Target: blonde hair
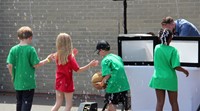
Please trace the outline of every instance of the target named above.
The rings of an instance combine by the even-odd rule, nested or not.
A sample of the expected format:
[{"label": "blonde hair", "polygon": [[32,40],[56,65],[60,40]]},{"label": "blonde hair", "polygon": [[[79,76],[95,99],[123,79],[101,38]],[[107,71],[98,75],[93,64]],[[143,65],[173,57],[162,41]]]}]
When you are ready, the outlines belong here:
[{"label": "blonde hair", "polygon": [[68,61],[68,55],[71,54],[72,54],[73,45],[72,44],[71,36],[65,33],[60,33],[57,37],[56,41],[56,45],[57,51],[56,57],[58,61],[58,64],[61,65],[61,64],[63,65],[67,63]]}]

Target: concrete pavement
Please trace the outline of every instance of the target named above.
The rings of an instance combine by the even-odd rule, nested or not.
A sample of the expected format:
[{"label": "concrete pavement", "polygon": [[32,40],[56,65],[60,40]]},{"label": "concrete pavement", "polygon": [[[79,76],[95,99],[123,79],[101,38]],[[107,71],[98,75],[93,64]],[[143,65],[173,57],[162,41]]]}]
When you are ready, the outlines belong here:
[{"label": "concrete pavement", "polygon": [[[32,111],[50,111],[55,102],[55,95],[53,94],[35,94],[33,102]],[[73,102],[73,107],[71,111],[77,111],[80,104],[80,103],[85,102],[97,102],[98,106],[98,111],[101,111],[104,104],[103,101],[103,97],[99,95],[74,95]],[[16,104],[15,93],[1,92],[0,93],[0,111],[15,111],[16,109]],[[62,106],[59,111],[63,111],[64,107],[65,106]],[[118,111],[120,111],[119,109]]]}]

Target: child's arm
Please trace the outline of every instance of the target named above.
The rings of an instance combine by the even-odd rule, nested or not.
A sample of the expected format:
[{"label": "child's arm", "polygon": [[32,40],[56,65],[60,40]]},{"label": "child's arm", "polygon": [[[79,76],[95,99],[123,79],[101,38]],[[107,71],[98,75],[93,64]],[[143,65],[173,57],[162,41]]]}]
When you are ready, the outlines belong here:
[{"label": "child's arm", "polygon": [[104,77],[101,82],[97,82],[95,85],[96,88],[99,89],[105,89],[107,84],[107,80],[112,76],[110,75],[108,75]]},{"label": "child's arm", "polygon": [[48,63],[52,60],[53,56],[53,54],[51,54],[47,56],[47,58],[39,62],[39,63],[33,66],[36,68],[37,68],[46,64],[47,63]]},{"label": "child's arm", "polygon": [[7,67],[9,71],[9,73],[11,76],[12,78],[12,66],[13,68],[12,64],[8,64]]},{"label": "child's arm", "polygon": [[105,76],[101,82],[100,86],[103,87],[105,87],[107,83],[107,81],[111,76],[112,75],[109,75]]},{"label": "child's arm", "polygon": [[83,72],[87,70],[91,67],[97,66],[98,64],[98,60],[92,60],[90,63],[84,66],[79,68],[80,69],[75,72],[79,73]]},{"label": "child's arm", "polygon": [[175,70],[183,72],[186,76],[187,78],[189,76],[189,72],[185,69],[180,66],[179,66],[175,68]]}]

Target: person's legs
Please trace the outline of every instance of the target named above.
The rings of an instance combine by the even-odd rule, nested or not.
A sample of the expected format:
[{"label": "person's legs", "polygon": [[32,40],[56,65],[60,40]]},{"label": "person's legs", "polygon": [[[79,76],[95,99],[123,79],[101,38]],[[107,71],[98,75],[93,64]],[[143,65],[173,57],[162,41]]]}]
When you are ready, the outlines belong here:
[{"label": "person's legs", "polygon": [[114,105],[115,104],[109,103],[107,107],[107,110],[110,111],[116,111],[116,106]]},{"label": "person's legs", "polygon": [[58,111],[62,104],[64,96],[63,92],[61,92],[57,90],[56,91],[56,102],[52,109],[50,110],[53,111]]},{"label": "person's legs", "polygon": [[65,99],[65,110],[63,111],[71,111],[72,103],[73,96],[73,92],[69,93],[64,93]]},{"label": "person's legs", "polygon": [[179,111],[178,100],[177,101],[178,95],[179,94],[175,91],[168,91],[169,100],[172,108],[172,111]]},{"label": "person's legs", "polygon": [[121,93],[120,100],[121,101],[123,106],[122,106],[125,111],[128,111],[129,110],[131,106],[129,105],[131,104],[129,100],[128,93],[128,91],[125,91]]},{"label": "person's legs", "polygon": [[116,111],[116,105],[121,104],[122,104],[122,110],[128,111],[129,107],[130,107],[128,101],[128,91],[122,91],[124,92],[114,93],[106,93],[105,98],[106,98],[105,103],[108,103],[108,108],[107,106],[108,111]]},{"label": "person's legs", "polygon": [[16,97],[17,101],[16,106],[16,111],[21,111],[22,105],[22,91],[16,91]]},{"label": "person's legs", "polygon": [[[116,106],[114,104],[117,104],[118,104],[118,101],[116,101],[116,94],[110,93],[106,93],[105,96],[105,101],[104,102],[107,106],[107,111],[116,111]],[[114,103],[113,105],[113,101]]]},{"label": "person's legs", "polygon": [[156,107],[156,111],[163,111],[163,108],[165,100],[165,90],[156,89],[155,91],[156,91],[157,102]]},{"label": "person's legs", "polygon": [[32,90],[27,90],[23,91],[22,100],[22,110],[20,111],[31,111],[32,104],[34,95],[34,89],[30,89]]}]

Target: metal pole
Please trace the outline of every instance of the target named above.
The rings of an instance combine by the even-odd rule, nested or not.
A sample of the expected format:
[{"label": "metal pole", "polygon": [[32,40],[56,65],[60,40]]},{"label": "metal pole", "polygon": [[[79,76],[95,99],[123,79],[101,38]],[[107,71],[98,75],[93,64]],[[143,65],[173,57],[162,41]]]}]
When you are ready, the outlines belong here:
[{"label": "metal pole", "polygon": [[127,34],[128,33],[127,28],[127,0],[112,0],[115,1],[123,1],[124,13],[123,14],[124,16],[123,17],[124,21],[123,26],[124,30],[124,34]]},{"label": "metal pole", "polygon": [[127,0],[123,0],[124,10],[124,34],[127,34],[128,33],[127,28]]}]

